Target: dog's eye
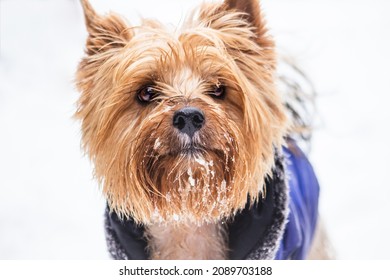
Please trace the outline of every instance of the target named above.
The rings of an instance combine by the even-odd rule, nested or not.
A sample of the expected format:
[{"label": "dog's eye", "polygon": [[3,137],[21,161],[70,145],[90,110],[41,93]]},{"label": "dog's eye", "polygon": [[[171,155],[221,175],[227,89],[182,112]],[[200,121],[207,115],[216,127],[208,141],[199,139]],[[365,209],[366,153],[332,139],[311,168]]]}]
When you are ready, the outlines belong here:
[{"label": "dog's eye", "polygon": [[157,94],[156,90],[151,86],[144,86],[146,87],[142,87],[137,93],[138,100],[143,103],[147,103],[151,101]]},{"label": "dog's eye", "polygon": [[218,84],[214,86],[213,90],[209,92],[210,95],[215,98],[222,99],[225,95],[226,91],[226,87],[225,86],[221,84]]}]

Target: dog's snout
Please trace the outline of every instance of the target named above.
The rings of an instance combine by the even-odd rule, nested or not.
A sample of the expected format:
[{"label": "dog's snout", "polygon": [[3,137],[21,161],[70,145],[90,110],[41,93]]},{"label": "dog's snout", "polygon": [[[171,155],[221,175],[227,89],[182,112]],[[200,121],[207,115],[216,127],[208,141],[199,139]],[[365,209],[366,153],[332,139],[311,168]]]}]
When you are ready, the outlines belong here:
[{"label": "dog's snout", "polygon": [[173,118],[173,126],[178,129],[181,133],[184,133],[191,137],[195,134],[194,133],[202,128],[205,122],[205,119],[204,114],[200,109],[193,107],[185,107],[175,112]]}]

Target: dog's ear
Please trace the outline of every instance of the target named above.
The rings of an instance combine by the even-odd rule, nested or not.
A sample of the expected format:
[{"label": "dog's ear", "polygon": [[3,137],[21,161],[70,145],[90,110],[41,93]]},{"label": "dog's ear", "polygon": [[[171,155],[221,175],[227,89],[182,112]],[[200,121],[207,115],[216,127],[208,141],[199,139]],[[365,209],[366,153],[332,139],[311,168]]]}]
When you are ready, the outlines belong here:
[{"label": "dog's ear", "polygon": [[102,16],[97,14],[91,5],[88,0],[80,0],[84,11],[86,27],[89,34],[87,41],[87,54],[91,55],[104,52],[110,49],[123,47],[131,38],[132,34],[128,26],[122,18],[114,14],[110,14],[106,16]]},{"label": "dog's ear", "polygon": [[255,28],[255,32],[257,36],[257,42],[263,47],[273,47],[273,41],[268,39],[270,37],[266,36],[267,30],[266,25],[263,14],[260,9],[260,4],[258,0],[225,0],[224,4],[227,9],[230,10],[244,13],[245,17],[244,17],[251,26]]}]

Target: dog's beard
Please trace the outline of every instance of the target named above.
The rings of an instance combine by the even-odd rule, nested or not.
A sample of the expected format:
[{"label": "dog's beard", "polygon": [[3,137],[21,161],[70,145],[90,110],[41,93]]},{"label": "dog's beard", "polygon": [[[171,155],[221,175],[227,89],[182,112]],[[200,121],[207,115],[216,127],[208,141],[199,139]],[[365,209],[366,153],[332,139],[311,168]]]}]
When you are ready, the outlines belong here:
[{"label": "dog's beard", "polygon": [[[235,168],[234,164],[237,147],[228,142],[219,150],[209,150],[205,147],[200,147],[192,143],[184,145],[175,149],[167,155],[161,155],[154,149],[147,155],[142,167],[146,172],[145,176],[149,177],[154,186],[157,191],[152,198],[156,208],[156,218],[161,219],[185,219],[196,220],[202,217],[217,217],[224,213],[227,214],[232,206],[229,199],[234,181]],[[155,139],[155,143],[158,143],[159,139]]]}]

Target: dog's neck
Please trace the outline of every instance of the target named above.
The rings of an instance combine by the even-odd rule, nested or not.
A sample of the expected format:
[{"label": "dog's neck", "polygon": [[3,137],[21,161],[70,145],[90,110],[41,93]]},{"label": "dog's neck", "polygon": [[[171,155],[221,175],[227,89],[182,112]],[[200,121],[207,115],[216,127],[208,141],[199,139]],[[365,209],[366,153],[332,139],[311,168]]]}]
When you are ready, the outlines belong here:
[{"label": "dog's neck", "polygon": [[146,228],[146,236],[148,240],[148,248],[150,252],[151,259],[188,259],[192,260],[211,259],[227,259],[228,255],[226,241],[226,230],[224,226],[220,224],[208,224],[198,225],[187,223],[189,224],[172,224],[152,225]]}]

